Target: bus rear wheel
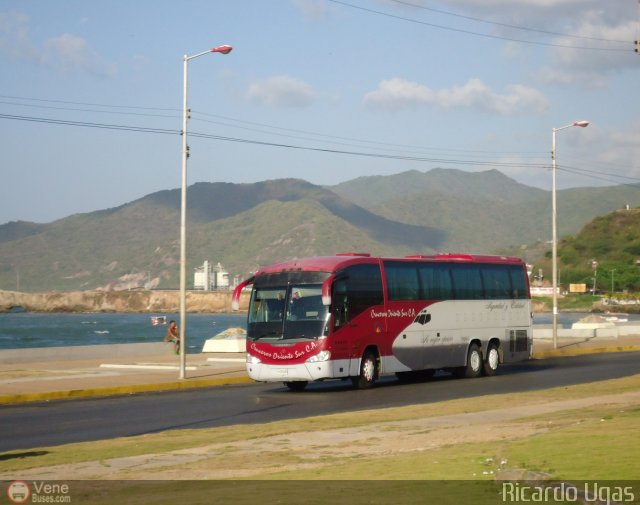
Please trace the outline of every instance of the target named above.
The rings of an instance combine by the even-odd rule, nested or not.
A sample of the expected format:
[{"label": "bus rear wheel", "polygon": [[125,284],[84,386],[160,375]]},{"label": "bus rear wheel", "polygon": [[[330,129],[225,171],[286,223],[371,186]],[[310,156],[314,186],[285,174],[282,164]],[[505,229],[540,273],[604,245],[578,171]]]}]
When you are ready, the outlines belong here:
[{"label": "bus rear wheel", "polygon": [[378,377],[378,358],[372,351],[366,351],[361,360],[359,375],[351,378],[353,386],[359,389],[366,389],[373,386]]},{"label": "bus rear wheel", "polygon": [[291,391],[303,391],[306,387],[308,383],[308,381],[290,381],[288,382],[284,382],[284,385],[288,387]]},{"label": "bus rear wheel", "polygon": [[493,376],[496,372],[498,368],[500,360],[499,350],[496,344],[492,343],[488,346],[487,352],[487,356],[483,366],[485,375],[488,376]]}]

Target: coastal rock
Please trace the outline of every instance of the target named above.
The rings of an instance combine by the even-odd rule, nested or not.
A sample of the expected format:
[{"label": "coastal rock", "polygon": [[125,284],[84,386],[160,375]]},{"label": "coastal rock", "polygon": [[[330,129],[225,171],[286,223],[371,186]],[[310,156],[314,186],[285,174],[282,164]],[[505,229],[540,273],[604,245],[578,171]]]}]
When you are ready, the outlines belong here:
[{"label": "coastal rock", "polygon": [[[174,290],[132,291],[86,291],[29,293],[0,290],[0,312],[7,312],[18,309],[30,312],[114,312],[123,313],[156,312],[177,312],[179,308],[179,291]],[[218,313],[231,312],[231,291],[218,292],[188,291],[186,301],[187,311],[194,313]],[[246,311],[248,306],[248,294],[244,294],[241,298],[240,311]]]}]

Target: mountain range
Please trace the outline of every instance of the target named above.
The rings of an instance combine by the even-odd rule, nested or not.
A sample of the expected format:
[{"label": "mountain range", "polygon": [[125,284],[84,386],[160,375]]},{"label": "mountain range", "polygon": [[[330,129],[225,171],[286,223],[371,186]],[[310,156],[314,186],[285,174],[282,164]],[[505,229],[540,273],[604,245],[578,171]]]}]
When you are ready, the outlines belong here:
[{"label": "mountain range", "polygon": [[[410,171],[394,175],[362,177],[333,186],[322,187],[299,179],[281,179],[248,184],[198,183],[188,187],[187,267],[189,272],[207,260],[221,264],[233,275],[246,276],[259,266],[288,258],[348,251],[363,251],[378,255],[428,254],[436,252],[514,253],[519,255],[544,254],[551,232],[550,192],[517,183],[497,170],[472,173],[447,169],[434,169],[428,172]],[[0,226],[0,289],[31,291],[93,289],[174,288],[178,287],[180,189],[160,191],[115,208],[74,215],[49,223],[11,222]],[[573,234],[594,217],[622,207],[640,205],[640,191],[637,185],[573,189],[558,191],[558,219],[560,235]],[[188,273],[189,288],[194,277]]]}]

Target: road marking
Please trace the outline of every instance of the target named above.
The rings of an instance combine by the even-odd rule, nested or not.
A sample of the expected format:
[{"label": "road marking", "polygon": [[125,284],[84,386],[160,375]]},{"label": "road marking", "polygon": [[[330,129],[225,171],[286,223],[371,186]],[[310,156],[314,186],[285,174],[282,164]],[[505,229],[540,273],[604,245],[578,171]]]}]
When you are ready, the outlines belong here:
[{"label": "road marking", "polygon": [[[165,370],[170,371],[179,370],[179,366],[171,365],[153,365],[131,364],[100,364],[101,368],[129,369],[152,370]],[[184,369],[192,371],[198,370],[198,367],[189,366]]]}]

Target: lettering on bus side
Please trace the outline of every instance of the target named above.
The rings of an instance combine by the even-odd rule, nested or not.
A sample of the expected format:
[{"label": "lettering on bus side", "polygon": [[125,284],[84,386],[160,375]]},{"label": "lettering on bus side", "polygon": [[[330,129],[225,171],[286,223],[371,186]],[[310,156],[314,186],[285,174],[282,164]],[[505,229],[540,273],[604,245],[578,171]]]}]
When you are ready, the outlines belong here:
[{"label": "lettering on bus side", "polygon": [[310,354],[321,347],[315,342],[310,342],[303,347],[285,351],[278,351],[270,352],[258,346],[254,343],[251,344],[250,349],[255,353],[270,359],[277,360],[287,360],[298,359]]},{"label": "lettering on bus side", "polygon": [[393,309],[385,310],[377,312],[375,309],[371,309],[370,313],[371,319],[380,318],[400,318],[409,317],[414,318],[417,314],[416,310],[412,308],[407,309],[401,308],[403,309]]},{"label": "lettering on bus side", "polygon": [[509,309],[509,308],[514,309],[525,309],[525,302],[522,300],[511,300],[509,303],[505,302],[495,302],[491,301],[486,304],[485,307],[490,313],[497,310],[505,311]]}]

